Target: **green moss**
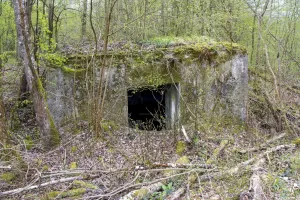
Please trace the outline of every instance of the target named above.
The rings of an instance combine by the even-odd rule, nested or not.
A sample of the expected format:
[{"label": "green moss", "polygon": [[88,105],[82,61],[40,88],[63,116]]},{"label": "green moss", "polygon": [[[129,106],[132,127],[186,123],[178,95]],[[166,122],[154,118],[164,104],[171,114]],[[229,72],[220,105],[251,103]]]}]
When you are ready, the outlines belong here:
[{"label": "green moss", "polygon": [[105,132],[111,131],[113,130],[117,130],[119,128],[114,121],[106,120],[108,121],[102,121],[101,124],[101,129]]},{"label": "green moss", "polygon": [[[207,60],[209,64],[212,63],[216,66],[229,60],[236,54],[245,54],[247,49],[235,43],[225,42],[216,42],[209,38],[193,36],[191,37],[164,37],[154,38],[148,41],[143,41],[142,44],[147,47],[145,49],[143,46],[131,44],[128,49],[112,51],[107,53],[107,55],[101,55],[103,54],[96,55],[96,59],[100,60],[104,57],[112,59],[111,66],[118,66],[123,63],[129,70],[127,76],[129,87],[134,88],[142,88],[146,86],[151,86],[156,87],[162,85],[181,81],[180,67],[188,66],[193,63],[205,63]],[[91,58],[91,55],[77,55],[69,57],[69,60],[73,60],[76,62]],[[152,48],[148,48],[147,44],[156,46]],[[65,71],[72,71],[73,68],[67,69],[66,67]],[[64,69],[63,64],[60,68]],[[204,69],[200,68],[202,72]]]},{"label": "green moss", "polygon": [[82,195],[86,192],[86,188],[77,188],[79,189],[74,189],[66,191],[52,191],[46,194],[44,200],[61,199],[69,197],[73,197]]},{"label": "green moss", "polygon": [[133,195],[134,199],[143,199],[149,192],[150,191],[146,188],[142,188],[140,189],[136,191],[135,191]]},{"label": "green moss", "polygon": [[175,45],[182,45],[190,43],[210,42],[214,42],[211,38],[203,36],[186,36],[180,37],[168,36],[165,36],[161,37],[155,37],[148,40],[142,41],[140,42],[146,45],[154,45],[157,47],[167,47]]},{"label": "green moss", "polygon": [[[179,158],[175,163],[180,164],[189,164],[190,162],[189,158],[187,156],[183,156]],[[165,170],[164,173],[165,176],[169,176],[173,175],[177,173],[180,173],[180,171],[176,170]]]},{"label": "green moss", "polygon": [[49,170],[49,166],[48,165],[44,165],[42,168],[43,171],[48,171]]},{"label": "green moss", "polygon": [[76,169],[77,167],[77,163],[76,162],[72,162],[69,166],[69,169]]},{"label": "green moss", "polygon": [[42,82],[40,78],[37,78],[36,83],[37,84],[37,88],[39,92],[42,96],[45,100],[46,99],[46,95]]},{"label": "green moss", "polygon": [[98,189],[98,187],[96,185],[89,183],[79,180],[75,180],[73,183],[73,186],[78,187],[92,189]]},{"label": "green moss", "polygon": [[214,150],[213,153],[213,154],[209,160],[207,160],[207,164],[210,164],[214,162],[219,156],[221,152],[229,142],[228,140],[222,140],[219,147]]},{"label": "green moss", "polygon": [[25,147],[27,150],[31,150],[34,144],[34,143],[31,137],[30,136],[26,136],[26,139],[24,139]]},{"label": "green moss", "polygon": [[47,109],[48,115],[50,119],[49,118],[50,122],[50,146],[53,147],[54,147],[60,144],[60,135],[54,123],[54,121],[48,109],[47,107]]},{"label": "green moss", "polygon": [[8,172],[1,174],[1,179],[8,183],[9,183],[16,178],[15,174],[11,172]]},{"label": "green moss", "polygon": [[110,127],[107,123],[103,122],[101,122],[101,129],[105,132],[106,132],[110,131]]},{"label": "green moss", "polygon": [[0,152],[0,160],[6,161],[10,161],[12,160],[17,162],[15,163],[14,161],[14,164],[15,168],[16,168],[21,171],[21,170],[25,169],[25,171],[28,167],[27,163],[25,163],[21,155],[20,154],[19,148],[11,145],[6,144],[6,145],[4,144]]},{"label": "green moss", "polygon": [[76,146],[72,146],[71,151],[73,153],[75,153],[77,151],[77,147]]},{"label": "green moss", "polygon": [[224,42],[210,42],[212,43],[200,42],[202,43],[197,43],[181,46],[175,47],[174,50],[175,55],[179,58],[184,62],[202,62],[206,60],[210,63],[213,63],[218,64],[223,63],[231,59],[233,55],[238,54],[245,54],[247,50],[243,47],[238,45],[239,44]]},{"label": "green moss", "polygon": [[196,182],[198,177],[196,173],[191,173],[188,177],[188,181],[190,185],[192,185]]},{"label": "green moss", "polygon": [[176,163],[181,164],[189,164],[190,162],[189,158],[186,156],[184,156],[180,158],[176,161]]},{"label": "green moss", "polygon": [[293,139],[292,143],[298,146],[300,146],[300,138],[298,138],[294,140]]},{"label": "green moss", "polygon": [[154,87],[175,82],[180,82],[180,74],[177,66],[168,66],[167,67],[166,62],[163,57],[156,62],[152,61],[155,60],[155,56],[153,52],[148,52],[144,54],[146,56],[140,59],[146,59],[141,62],[134,60],[130,63],[130,71],[128,75],[128,79],[129,85],[133,86],[134,87],[143,87],[147,86],[147,87],[151,86]]},{"label": "green moss", "polygon": [[184,152],[186,148],[186,146],[185,142],[181,141],[178,141],[176,145],[176,152],[178,155],[182,155]]},{"label": "green moss", "polygon": [[[50,129],[49,141],[44,141],[46,142],[50,142],[46,144],[45,143],[45,147],[50,148],[54,147],[60,144],[60,135],[54,123],[54,121],[50,112],[48,108],[49,107],[46,107],[46,111],[49,119]],[[41,94],[44,101],[46,102],[46,93],[43,86],[41,81],[39,77],[37,80],[37,85],[39,93]]]}]

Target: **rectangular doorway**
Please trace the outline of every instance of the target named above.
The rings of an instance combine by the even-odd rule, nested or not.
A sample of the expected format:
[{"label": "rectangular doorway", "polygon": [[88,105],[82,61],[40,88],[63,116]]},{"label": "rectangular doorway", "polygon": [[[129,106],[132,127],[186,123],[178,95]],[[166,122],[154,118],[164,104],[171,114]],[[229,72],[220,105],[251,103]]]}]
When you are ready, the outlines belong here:
[{"label": "rectangular doorway", "polygon": [[155,88],[151,87],[141,88],[137,90],[133,90],[129,89],[127,92],[128,98],[128,111],[129,127],[133,128],[137,128],[141,130],[156,130],[158,131],[166,129],[171,129],[174,125],[174,123],[178,120],[179,106],[179,94],[178,90],[179,88],[178,84],[167,84]]}]

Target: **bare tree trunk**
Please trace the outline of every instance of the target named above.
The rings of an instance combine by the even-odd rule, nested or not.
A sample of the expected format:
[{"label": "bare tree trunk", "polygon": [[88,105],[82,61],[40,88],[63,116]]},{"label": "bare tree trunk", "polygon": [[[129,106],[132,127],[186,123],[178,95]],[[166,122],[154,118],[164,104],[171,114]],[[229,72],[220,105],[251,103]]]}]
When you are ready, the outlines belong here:
[{"label": "bare tree trunk", "polygon": [[162,26],[162,35],[166,36],[164,35],[166,34],[165,27],[165,21],[166,23],[165,16],[165,0],[162,0],[161,3],[161,12]]},{"label": "bare tree trunk", "polygon": [[82,20],[81,35],[81,39],[84,40],[85,38],[86,32],[87,16],[87,0],[83,0],[83,6],[82,17],[81,21]]},{"label": "bare tree trunk", "polygon": [[49,35],[49,46],[51,46],[53,36],[54,28],[53,24],[54,16],[54,0],[49,0],[48,11],[48,19]]},{"label": "bare tree trunk", "polygon": [[1,100],[0,98],[0,146],[4,144],[4,145],[8,143],[9,141],[7,131],[7,126],[6,122],[5,113],[4,107],[2,103],[2,96],[0,96]]},{"label": "bare tree trunk", "polygon": [[[4,64],[2,60],[1,56],[3,53],[3,43],[2,38],[3,32],[1,27],[0,30],[0,146],[4,144],[4,145],[8,143],[7,125],[6,123],[5,112],[2,100],[2,74],[3,64]],[[1,0],[0,5],[0,16],[2,16],[2,0]]]},{"label": "bare tree trunk", "polygon": [[39,77],[36,69],[36,65],[34,57],[31,53],[30,35],[29,24],[26,12],[26,0],[14,0],[14,6],[16,27],[18,40],[18,46],[20,53],[20,59],[23,64],[27,82],[29,87],[29,90],[32,94],[33,102],[36,115],[36,119],[40,128],[41,135],[41,139],[45,147],[46,148],[50,148],[59,144],[60,142],[60,137],[48,108],[46,97],[46,93],[42,85],[41,81]]}]

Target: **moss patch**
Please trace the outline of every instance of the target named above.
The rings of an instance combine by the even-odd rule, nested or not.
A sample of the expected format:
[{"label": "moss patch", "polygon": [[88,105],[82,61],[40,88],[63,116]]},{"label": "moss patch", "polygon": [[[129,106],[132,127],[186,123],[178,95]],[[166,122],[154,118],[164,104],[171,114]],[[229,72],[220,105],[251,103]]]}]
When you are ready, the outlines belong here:
[{"label": "moss patch", "polygon": [[176,163],[181,164],[189,164],[190,162],[189,158],[186,156],[184,156],[180,158],[176,161]]},{"label": "moss patch", "polygon": [[114,121],[109,121],[109,120],[107,121],[102,121],[101,124],[101,129],[105,132],[111,131],[113,130],[117,130],[119,128]]},{"label": "moss patch", "polygon": [[61,199],[69,197],[73,197],[77,196],[75,197],[82,195],[86,192],[86,189],[84,188],[76,188],[78,189],[74,189],[66,191],[52,191],[46,194],[44,198],[43,198],[44,200]]},{"label": "moss patch", "polygon": [[69,169],[76,169],[77,167],[77,163],[76,162],[72,162],[71,164],[70,162]]},{"label": "moss patch", "polygon": [[146,188],[142,188],[136,191],[135,192],[133,195],[134,199],[143,199],[149,192],[150,191]]},{"label": "moss patch", "polygon": [[178,155],[182,155],[184,152],[186,148],[186,146],[185,142],[181,141],[178,141],[176,145],[176,152]]},{"label": "moss patch", "polygon": [[75,180],[73,183],[73,186],[83,188],[94,189],[98,189],[98,187],[96,185],[89,183],[79,180]]},{"label": "moss patch", "polygon": [[77,151],[77,147],[76,146],[72,146],[71,148],[71,152],[74,153]]},{"label": "moss patch", "polygon": [[47,107],[47,112],[50,119],[49,118],[50,122],[50,146],[53,147],[54,147],[60,144],[60,135],[54,123],[54,121],[50,112],[48,108]]},{"label": "moss patch", "polygon": [[8,172],[1,174],[1,179],[8,183],[9,183],[16,178],[15,174],[11,172]]},{"label": "moss patch", "polygon": [[34,144],[34,143],[31,137],[30,136],[26,136],[26,138],[24,140],[25,147],[27,150],[31,150]]},{"label": "moss patch", "polygon": [[210,164],[217,160],[217,158],[218,158],[220,154],[229,142],[228,140],[222,140],[219,147],[214,150],[213,153],[213,154],[209,160],[207,160],[207,164]]},{"label": "moss patch", "polygon": [[[175,163],[180,164],[189,164],[190,162],[189,158],[187,156],[183,156],[179,158]],[[177,173],[180,173],[180,171],[176,170],[165,170],[164,173],[165,176],[169,176],[173,175]]]},{"label": "moss patch", "polygon": [[[156,87],[160,85],[176,82],[180,82],[180,68],[189,66],[192,63],[214,63],[214,67],[231,59],[233,55],[240,54],[246,54],[246,48],[235,43],[225,42],[216,42],[209,38],[205,37],[196,37],[165,37],[155,38],[151,40],[141,42],[141,45],[132,44],[130,45],[124,45],[121,49],[117,49],[106,54],[102,54],[96,55],[96,61],[100,63],[104,59],[111,59],[111,66],[116,67],[124,65],[129,69],[129,73],[127,75],[127,81],[130,87],[137,87],[152,86]],[[71,55],[69,60],[73,60],[75,63],[79,61],[83,63],[82,66],[85,66],[83,60],[88,60],[92,58],[92,55],[79,55],[73,56]],[[60,66],[60,68],[65,69]]]},{"label": "moss patch", "polygon": [[49,170],[49,166],[47,165],[43,165],[42,170],[44,171],[48,171]]}]

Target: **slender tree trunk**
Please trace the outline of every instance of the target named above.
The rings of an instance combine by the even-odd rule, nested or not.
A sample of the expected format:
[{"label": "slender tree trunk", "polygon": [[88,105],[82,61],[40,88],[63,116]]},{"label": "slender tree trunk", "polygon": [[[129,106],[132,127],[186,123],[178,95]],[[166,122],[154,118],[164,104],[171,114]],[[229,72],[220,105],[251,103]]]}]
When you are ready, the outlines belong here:
[{"label": "slender tree trunk", "polygon": [[51,46],[53,35],[54,28],[53,24],[54,16],[54,0],[49,0],[48,11],[48,19],[49,35],[49,46]]},{"label": "slender tree trunk", "polygon": [[38,56],[39,42],[40,34],[39,17],[39,0],[37,0],[36,3],[36,22],[34,32],[34,42],[33,49],[34,57],[36,61],[37,68],[38,74],[39,72],[39,61]]},{"label": "slender tree trunk", "polygon": [[[8,140],[9,136],[8,136],[6,120],[5,115],[5,111],[2,100],[2,73],[3,63],[1,57],[0,58],[0,147],[2,143],[4,145],[8,143]],[[2,39],[2,35],[0,35],[0,56],[1,56],[3,52]],[[0,34],[2,34],[1,31]],[[0,15],[1,17],[1,12]]]},{"label": "slender tree trunk", "polygon": [[36,117],[37,122],[40,128],[41,135],[41,139],[46,149],[56,146],[60,143],[60,137],[48,108],[46,97],[46,93],[42,85],[41,81],[39,77],[36,69],[36,65],[34,57],[31,53],[30,35],[29,24],[26,12],[26,0],[14,0],[15,19],[18,41],[18,45],[20,52],[20,59],[23,64],[27,82],[31,93],[35,111]]},{"label": "slender tree trunk", "polygon": [[164,35],[164,37],[166,33],[165,28],[165,0],[162,0],[161,3],[161,12],[162,26],[162,35]]},{"label": "slender tree trunk", "polygon": [[85,38],[86,32],[87,16],[87,0],[83,0],[83,6],[82,17],[81,21],[82,20],[81,35],[82,42]]},{"label": "slender tree trunk", "polygon": [[148,0],[145,0],[144,5],[144,15],[143,19],[144,17],[143,22],[143,41],[146,37],[147,32],[148,33],[146,30],[147,19],[148,5]]},{"label": "slender tree trunk", "polygon": [[[6,123],[5,112],[2,100],[2,74],[3,64],[4,64],[2,60],[1,56],[3,53],[3,41],[2,37],[4,33],[3,32],[1,27],[0,30],[0,147],[2,143],[4,145],[8,143],[7,125]],[[0,17],[2,17],[2,0],[1,0],[0,5]]]}]

